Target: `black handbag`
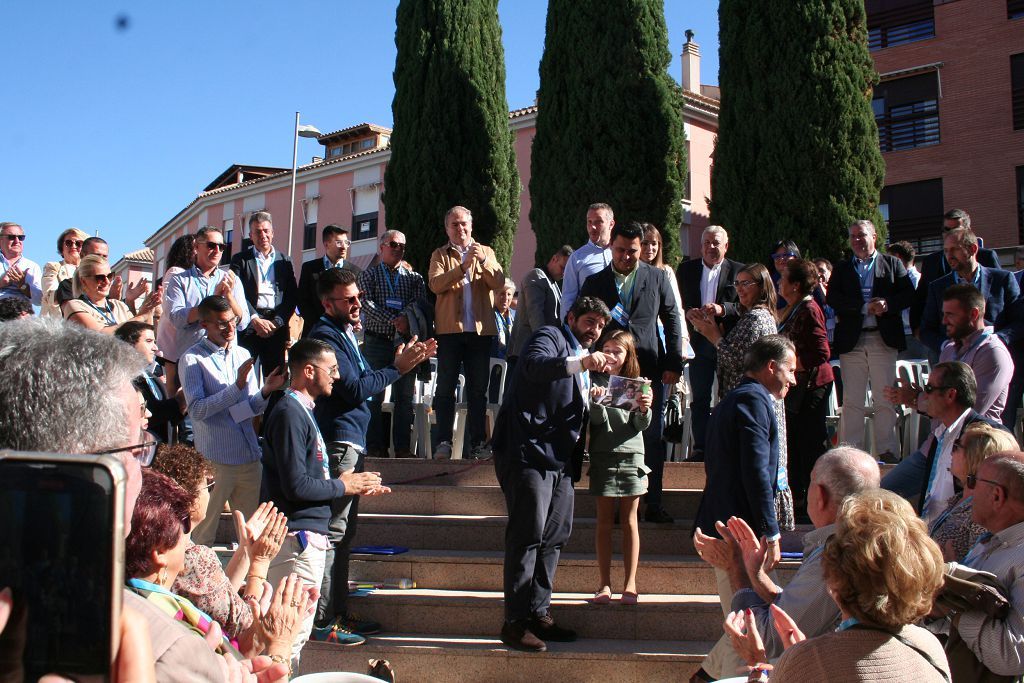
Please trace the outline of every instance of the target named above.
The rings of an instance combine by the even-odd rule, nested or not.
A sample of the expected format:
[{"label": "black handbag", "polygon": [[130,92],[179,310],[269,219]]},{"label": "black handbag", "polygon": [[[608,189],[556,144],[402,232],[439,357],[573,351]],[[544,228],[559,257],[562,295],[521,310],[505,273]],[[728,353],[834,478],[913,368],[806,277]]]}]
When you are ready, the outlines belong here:
[{"label": "black handbag", "polygon": [[675,444],[682,443],[684,431],[684,419],[679,392],[674,392],[665,403],[664,424],[662,438],[665,442]]}]

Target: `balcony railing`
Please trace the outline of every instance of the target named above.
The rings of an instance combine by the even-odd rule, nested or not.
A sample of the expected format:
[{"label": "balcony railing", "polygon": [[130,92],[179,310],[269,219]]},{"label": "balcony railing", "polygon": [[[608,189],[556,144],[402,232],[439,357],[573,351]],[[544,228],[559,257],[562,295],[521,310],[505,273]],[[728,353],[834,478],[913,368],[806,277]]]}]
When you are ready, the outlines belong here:
[{"label": "balcony railing", "polygon": [[[868,47],[872,51],[934,37],[934,12],[931,0],[925,1],[894,9],[868,14]],[[1022,0],[1009,0],[1013,2]]]},{"label": "balcony railing", "polygon": [[879,133],[880,148],[884,152],[898,151],[937,144],[940,142],[940,133],[937,103],[932,101],[892,108],[885,115],[876,117]]}]

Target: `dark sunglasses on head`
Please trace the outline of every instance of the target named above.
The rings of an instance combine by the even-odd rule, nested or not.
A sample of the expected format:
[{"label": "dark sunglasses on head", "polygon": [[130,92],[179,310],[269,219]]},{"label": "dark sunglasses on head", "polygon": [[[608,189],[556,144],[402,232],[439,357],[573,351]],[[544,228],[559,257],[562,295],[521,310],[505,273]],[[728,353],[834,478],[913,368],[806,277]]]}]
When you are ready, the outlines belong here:
[{"label": "dark sunglasses on head", "polygon": [[110,273],[105,274],[101,273],[85,276],[95,280],[99,284],[107,283],[111,281],[112,277]]},{"label": "dark sunglasses on head", "polygon": [[406,248],[406,243],[400,243],[395,241],[385,242],[384,245],[397,250]]},{"label": "dark sunglasses on head", "polygon": [[26,237],[24,234],[3,234],[2,236],[12,241],[17,241],[24,242]]},{"label": "dark sunglasses on head", "polygon": [[63,242],[64,247],[69,248],[74,248],[81,249],[84,243],[82,240],[66,239]]},{"label": "dark sunglasses on head", "polygon": [[227,246],[223,243],[219,243],[207,241],[204,243],[209,251],[219,251],[223,252]]}]

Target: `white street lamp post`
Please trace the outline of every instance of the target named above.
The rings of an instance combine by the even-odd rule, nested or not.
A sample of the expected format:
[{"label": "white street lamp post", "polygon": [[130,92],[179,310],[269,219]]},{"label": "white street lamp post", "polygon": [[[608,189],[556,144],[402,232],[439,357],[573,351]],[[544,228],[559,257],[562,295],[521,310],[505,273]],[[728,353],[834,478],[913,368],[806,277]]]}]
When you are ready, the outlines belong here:
[{"label": "white street lamp post", "polygon": [[292,258],[293,234],[295,205],[296,182],[297,172],[297,145],[298,137],[315,138],[320,137],[322,134],[317,128],[311,125],[300,125],[300,112],[296,111],[295,116],[293,151],[293,158],[291,188],[291,194],[289,208],[288,252],[288,257]]}]

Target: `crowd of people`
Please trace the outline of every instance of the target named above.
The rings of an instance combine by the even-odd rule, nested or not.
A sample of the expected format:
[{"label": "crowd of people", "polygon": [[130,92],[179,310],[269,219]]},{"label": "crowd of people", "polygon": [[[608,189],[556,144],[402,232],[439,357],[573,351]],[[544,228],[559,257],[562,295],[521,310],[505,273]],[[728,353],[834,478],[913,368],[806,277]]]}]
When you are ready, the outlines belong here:
[{"label": "crowd of people", "polygon": [[[224,265],[225,235],[207,226],[172,245],[161,282],[123,282],[111,275],[106,242],[71,228],[58,237],[59,260],[40,266],[24,257],[25,230],[16,223],[1,223],[0,342],[1,400],[0,448],[119,455],[127,472],[125,577],[124,666],[147,680],[184,680],[177,668],[187,661],[197,680],[276,680],[297,671],[308,639],[357,646],[383,626],[357,616],[348,607],[349,554],[358,524],[359,497],[391,494],[378,473],[365,471],[367,456],[412,457],[415,382],[434,373],[434,446],[419,456],[491,458],[509,511],[505,542],[503,643],[532,653],[577,637],[549,611],[560,551],[572,532],[574,483],[586,475],[597,502],[595,605],[641,602],[640,522],[674,523],[663,503],[665,405],[682,392],[691,396],[692,460],[704,463],[707,480],[694,527],[694,548],[715,570],[726,632],[693,680],[745,675],[783,680],[808,675],[854,680],[990,680],[1024,676],[1024,588],[1019,571],[1024,524],[1024,457],[1011,433],[1024,389],[1024,305],[1019,274],[1000,269],[960,209],[945,215],[942,252],[925,256],[918,274],[911,245],[897,242],[883,254],[870,220],[849,225],[850,258],[806,260],[792,240],[780,240],[761,265],[728,260],[729,235],[717,225],[703,231],[700,256],[673,268],[664,261],[662,233],[650,223],[617,224],[611,206],[596,202],[586,210],[587,243],[562,247],[516,286],[504,273],[492,249],[474,240],[471,211],[456,205],[443,218],[447,242],[433,252],[422,276],[405,259],[405,234],[388,229],[365,269],[349,260],[349,232],[332,224],[321,231],[325,255],[303,263],[297,279],[289,256],[275,249],[272,215],[256,211],[248,221],[251,243]],[[996,614],[944,600],[952,572],[987,572],[1009,607]],[[777,581],[783,534],[809,521],[801,567],[784,588]],[[928,437],[907,449],[897,429],[900,416],[915,410],[932,421]],[[224,567],[213,550],[224,509],[231,509],[238,548]],[[931,362],[925,382],[897,381],[897,360],[909,352]],[[623,526],[624,584],[611,585],[612,527]],[[455,453],[456,388],[461,374],[466,410],[465,453]],[[842,421],[834,440],[826,422],[829,399],[841,379]],[[875,453],[865,452],[868,419],[873,422]],[[491,359],[504,360],[505,377],[493,376]],[[492,426],[486,406],[498,401],[504,396]],[[388,419],[381,406],[387,389],[393,406]],[[897,464],[882,478],[877,461]],[[83,390],[63,390],[72,374]]]}]

